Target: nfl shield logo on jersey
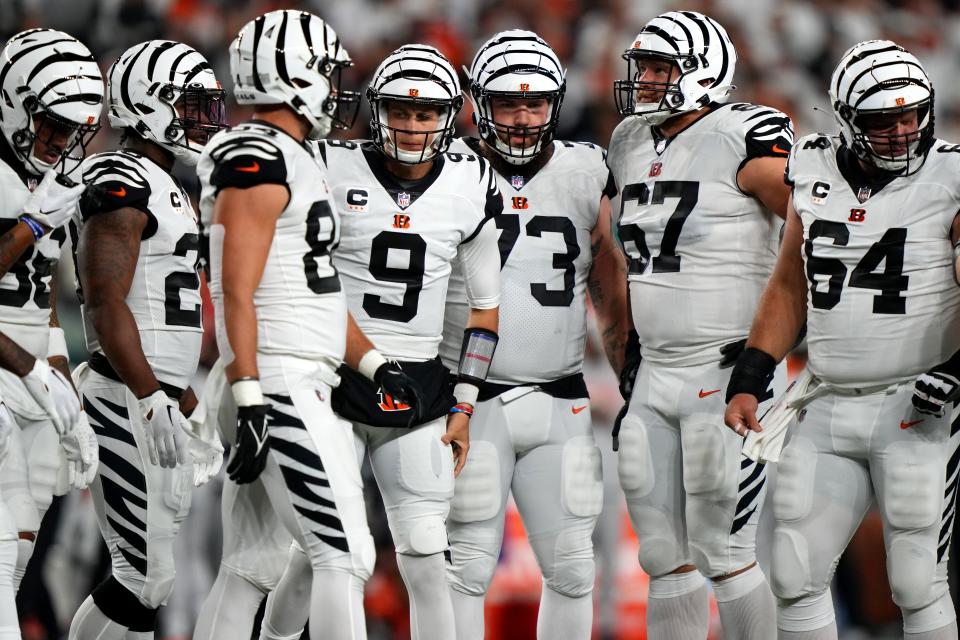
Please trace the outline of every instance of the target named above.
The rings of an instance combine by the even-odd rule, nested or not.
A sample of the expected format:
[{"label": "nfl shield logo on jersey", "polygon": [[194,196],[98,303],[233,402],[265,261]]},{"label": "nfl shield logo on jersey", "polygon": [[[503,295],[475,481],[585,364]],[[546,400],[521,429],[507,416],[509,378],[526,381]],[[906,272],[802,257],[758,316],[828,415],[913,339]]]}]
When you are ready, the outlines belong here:
[{"label": "nfl shield logo on jersey", "polygon": [[656,177],[660,175],[662,167],[662,163],[658,161],[659,162],[654,162],[651,166],[649,173],[649,177]]},{"label": "nfl shield logo on jersey", "polygon": [[511,178],[511,184],[515,189],[519,189],[523,187],[525,181],[523,176],[519,175],[513,175]]},{"label": "nfl shield logo on jersey", "polygon": [[402,192],[397,195],[397,202],[400,207],[404,208],[410,205],[411,200],[410,193]]}]

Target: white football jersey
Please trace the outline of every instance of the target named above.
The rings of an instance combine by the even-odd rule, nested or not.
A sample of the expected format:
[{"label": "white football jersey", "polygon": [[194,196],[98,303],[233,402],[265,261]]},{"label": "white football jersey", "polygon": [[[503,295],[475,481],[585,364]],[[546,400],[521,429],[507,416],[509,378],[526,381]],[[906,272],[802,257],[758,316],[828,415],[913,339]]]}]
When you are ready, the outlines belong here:
[{"label": "white football jersey", "polygon": [[814,135],[799,139],[790,156],[787,178],[794,183],[793,204],[802,221],[804,234],[803,254],[808,283],[807,337],[810,372],[836,387],[858,387],[905,382],[951,357],[960,343],[960,288],[955,281],[951,227],[960,207],[960,146],[935,141],[922,168],[914,175],[894,178],[885,185],[850,183],[847,178],[858,174],[852,154],[842,147],[838,136]]},{"label": "white football jersey", "polygon": [[[98,214],[131,207],[146,214],[148,221],[142,237],[134,275],[125,302],[137,325],[143,352],[158,380],[179,388],[187,388],[197,368],[202,338],[200,282],[198,269],[199,253],[199,231],[196,213],[184,189],[169,173],[145,156],[132,150],[125,149],[96,154],[87,158],[81,166],[83,180],[88,186],[79,208],[79,232],[82,237],[84,224]],[[84,325],[88,352],[93,353],[100,351],[99,339],[92,324],[84,312]],[[81,281],[79,292],[83,302],[83,285]],[[88,246],[86,251],[95,251],[96,247]]]},{"label": "white football jersey", "polygon": [[747,337],[757,305],[774,265],[782,222],[758,200],[740,191],[736,175],[746,162],[759,156],[786,157],[794,138],[789,117],[769,107],[743,103],[713,105],[712,110],[667,141],[637,118],[627,117],[613,132],[607,159],[619,193],[613,204],[620,239],[630,260],[629,285],[634,323],[641,341],[643,357],[654,363],[671,366],[693,366],[720,360],[720,346]]},{"label": "white football jersey", "polygon": [[[0,330],[34,356],[40,358],[46,358],[48,351],[50,308],[50,284],[57,267],[61,251],[67,236],[65,228],[61,227],[47,234],[26,250],[0,279]],[[17,225],[25,203],[39,179],[23,171],[20,163],[8,150],[5,142],[0,141],[0,204],[0,236]]]},{"label": "white football jersey", "polygon": [[[504,201],[504,212],[494,219],[498,228],[501,259],[501,305],[499,317],[499,341],[487,380],[501,384],[546,383],[581,371],[586,337],[586,283],[592,263],[590,238],[597,221],[602,195],[613,195],[603,149],[593,144],[553,141],[553,157],[530,178],[495,173]],[[448,294],[444,338],[440,353],[448,367],[457,369],[468,310],[462,272],[455,268]],[[476,153],[462,138],[451,145],[452,152]]]},{"label": "white football jersey", "polygon": [[502,200],[488,162],[471,152],[442,154],[436,158],[429,173],[415,184],[403,185],[386,168],[382,153],[372,144],[327,140],[317,145],[326,164],[332,193],[343,227],[340,244],[333,259],[342,279],[350,311],[360,328],[385,356],[401,360],[422,361],[436,357],[442,333],[448,282],[453,261],[470,261],[477,274],[470,305],[479,308],[493,308],[499,304],[499,274],[495,230],[487,221],[502,211]]},{"label": "white football jersey", "polygon": [[[232,187],[243,189],[266,183],[285,185],[290,193],[288,204],[279,217],[260,283],[254,295],[257,313],[258,353],[292,356],[321,361],[336,369],[342,361],[346,343],[346,305],[339,278],[331,260],[331,253],[340,240],[339,218],[332,205],[324,168],[309,145],[299,142],[282,130],[262,121],[252,121],[219,133],[208,143],[197,167],[202,191],[200,206],[203,224],[208,227],[212,222],[215,199],[220,189]],[[215,307],[218,341],[222,349],[226,339],[223,327],[221,272],[216,243],[212,241],[210,290]]]}]

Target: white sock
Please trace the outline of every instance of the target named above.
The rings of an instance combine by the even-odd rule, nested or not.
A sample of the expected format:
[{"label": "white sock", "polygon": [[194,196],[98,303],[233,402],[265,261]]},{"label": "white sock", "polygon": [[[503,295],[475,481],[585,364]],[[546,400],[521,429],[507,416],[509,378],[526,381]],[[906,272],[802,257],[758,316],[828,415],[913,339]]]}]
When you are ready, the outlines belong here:
[{"label": "white sock", "polygon": [[756,563],[753,567],[735,576],[726,579],[713,581],[713,587],[718,606],[721,622],[725,637],[747,640],[767,640],[776,637],[776,604],[764,574]]},{"label": "white sock", "polygon": [[578,597],[572,597],[561,594],[551,589],[544,582],[542,589],[537,625],[537,640],[589,640],[592,634],[593,618],[593,605],[592,592]]},{"label": "white sock", "polygon": [[650,579],[648,597],[647,626],[649,640],[706,640],[709,620],[708,595],[705,578],[695,570],[690,572],[670,574]]},{"label": "white sock", "polygon": [[0,540],[0,640],[20,640],[21,637],[15,600],[16,594],[14,587],[14,573],[17,562],[18,550],[17,539]]},{"label": "white sock", "polygon": [[397,553],[396,557],[399,570],[406,586],[410,607],[411,635],[412,640],[449,640],[455,636],[455,626],[452,602],[447,584],[444,557],[442,553],[425,556],[416,556]]},{"label": "white sock", "polygon": [[13,583],[15,591],[19,592],[19,588],[26,571],[27,566],[34,550],[34,539],[19,538],[17,541],[17,552],[16,565],[13,576],[14,581]]},{"label": "white sock", "polygon": [[958,636],[958,628],[955,620],[941,628],[930,631],[917,633],[904,632],[904,640],[957,640]]},{"label": "white sock", "polygon": [[[310,637],[334,640],[367,640],[363,602],[365,582],[349,572],[340,570],[320,569],[313,572],[312,594],[310,600]],[[445,581],[443,586],[446,591]]]},{"label": "white sock", "polygon": [[777,614],[778,637],[783,640],[837,640],[837,631],[831,593],[829,588],[822,593],[791,600],[779,600]]},{"label": "white sock", "polygon": [[485,631],[484,614],[485,595],[475,595],[467,594],[451,588],[450,593],[453,607],[456,630],[456,640],[484,640]]},{"label": "white sock", "polygon": [[256,613],[265,594],[250,582],[239,576],[231,570],[221,565],[216,579],[202,606],[194,631],[193,640],[234,640],[238,638],[246,639],[251,636]]},{"label": "white sock", "polygon": [[71,623],[68,636],[69,640],[125,640],[128,629],[107,617],[95,604],[92,595],[87,597],[80,606]]},{"label": "white sock", "polygon": [[[259,636],[260,640],[284,640],[288,638],[296,640],[300,637],[310,615],[315,612],[311,612],[311,588],[313,581],[313,570],[306,554],[299,550],[290,554],[288,564],[275,589],[269,594]],[[328,626],[324,637],[345,637],[337,634],[337,630]]]}]

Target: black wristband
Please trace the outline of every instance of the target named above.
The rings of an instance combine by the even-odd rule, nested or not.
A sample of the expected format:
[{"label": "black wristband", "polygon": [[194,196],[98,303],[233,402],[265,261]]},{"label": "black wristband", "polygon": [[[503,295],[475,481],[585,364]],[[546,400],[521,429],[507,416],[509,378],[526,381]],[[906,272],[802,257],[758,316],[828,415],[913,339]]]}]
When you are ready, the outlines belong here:
[{"label": "black wristband", "polygon": [[739,357],[733,370],[728,385],[726,395],[726,402],[730,401],[733,396],[740,393],[745,393],[753,395],[760,401],[766,396],[769,385],[773,378],[777,362],[771,355],[757,348],[747,347]]}]

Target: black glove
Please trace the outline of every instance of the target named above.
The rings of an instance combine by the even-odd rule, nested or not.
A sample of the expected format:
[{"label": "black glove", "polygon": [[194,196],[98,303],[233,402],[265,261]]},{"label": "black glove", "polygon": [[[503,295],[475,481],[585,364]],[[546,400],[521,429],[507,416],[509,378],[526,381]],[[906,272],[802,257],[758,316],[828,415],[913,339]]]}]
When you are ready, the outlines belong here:
[{"label": "black glove", "polygon": [[629,401],[626,401],[623,405],[617,415],[613,424],[612,439],[613,437],[613,451],[617,452],[619,449],[619,434],[621,427],[621,423],[628,413]]},{"label": "black glove", "polygon": [[744,350],[747,341],[745,338],[737,341],[729,343],[723,346],[719,350],[722,356],[722,358],[719,364],[719,368],[727,368],[735,365],[738,359]]},{"label": "black glove", "polygon": [[919,376],[916,381],[912,401],[913,405],[918,412],[939,417],[943,416],[949,403],[956,401],[960,395],[960,350],[947,361],[937,365],[925,373]]},{"label": "black glove", "polygon": [[408,422],[408,427],[412,427],[421,423],[424,410],[423,392],[418,382],[411,377],[405,374],[396,362],[388,362],[381,365],[374,374],[374,381],[384,393],[390,396],[395,400],[411,406],[410,418]]},{"label": "black glove", "polygon": [[265,417],[267,412],[267,405],[238,406],[237,440],[235,449],[232,453],[227,470],[230,479],[238,484],[243,484],[253,482],[265,468],[270,447]]},{"label": "black glove", "polygon": [[638,335],[634,328],[628,333],[624,356],[624,365],[619,375],[619,389],[622,396],[625,400],[629,400],[632,395],[633,389],[640,364],[642,360],[641,351],[641,347]]}]

